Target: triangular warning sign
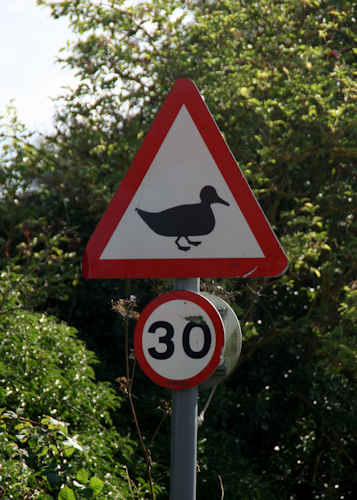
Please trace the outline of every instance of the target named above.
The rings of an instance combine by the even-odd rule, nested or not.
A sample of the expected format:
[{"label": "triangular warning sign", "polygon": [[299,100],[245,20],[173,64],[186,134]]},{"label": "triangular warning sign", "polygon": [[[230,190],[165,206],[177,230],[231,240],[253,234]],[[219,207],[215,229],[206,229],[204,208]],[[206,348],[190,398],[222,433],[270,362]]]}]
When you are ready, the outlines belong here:
[{"label": "triangular warning sign", "polygon": [[233,277],[271,277],[280,275],[287,269],[288,261],[266,218],[195,85],[189,79],[178,79],[169,93],[134,159],[132,164],[89,241],[83,259],[83,275],[88,278]]}]

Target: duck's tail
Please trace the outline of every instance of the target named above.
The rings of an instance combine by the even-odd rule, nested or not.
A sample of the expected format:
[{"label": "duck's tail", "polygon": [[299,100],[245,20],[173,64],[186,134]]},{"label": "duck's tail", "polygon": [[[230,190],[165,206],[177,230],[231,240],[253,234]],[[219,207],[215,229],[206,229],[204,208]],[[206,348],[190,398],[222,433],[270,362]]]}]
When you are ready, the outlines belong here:
[{"label": "duck's tail", "polygon": [[148,220],[150,213],[144,210],[137,208],[135,210],[144,221],[148,224]]}]

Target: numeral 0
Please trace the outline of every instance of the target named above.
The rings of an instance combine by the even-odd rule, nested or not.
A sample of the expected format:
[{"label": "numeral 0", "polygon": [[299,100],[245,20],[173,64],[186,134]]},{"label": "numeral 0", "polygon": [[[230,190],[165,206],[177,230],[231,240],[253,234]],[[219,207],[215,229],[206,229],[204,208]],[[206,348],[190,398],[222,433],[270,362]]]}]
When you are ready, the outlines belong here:
[{"label": "numeral 0", "polygon": [[[201,359],[208,353],[211,346],[211,333],[208,326],[204,323],[196,323],[191,321],[184,327],[182,338],[182,343],[184,351],[191,359]],[[158,343],[166,345],[166,350],[162,352],[157,351],[156,348],[152,347],[148,349],[149,354],[154,358],[160,360],[169,359],[174,353],[175,345],[173,340],[174,334],[174,328],[169,322],[163,321],[157,321],[152,324],[148,330],[149,333],[155,334],[158,329],[162,329],[166,330],[166,334],[159,337]],[[204,340],[202,348],[198,351],[193,350],[190,343],[191,337],[191,333],[194,328],[199,328],[203,331]]]}]

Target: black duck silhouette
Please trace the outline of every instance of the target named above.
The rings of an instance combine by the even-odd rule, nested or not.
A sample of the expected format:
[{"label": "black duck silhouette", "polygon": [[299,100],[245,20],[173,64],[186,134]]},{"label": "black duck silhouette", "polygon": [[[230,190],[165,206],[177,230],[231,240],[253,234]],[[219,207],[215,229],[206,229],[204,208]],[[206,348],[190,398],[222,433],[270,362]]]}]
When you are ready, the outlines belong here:
[{"label": "black duck silhouette", "polygon": [[[159,212],[150,212],[137,208],[136,211],[152,231],[159,235],[169,237],[176,237],[175,243],[180,250],[187,251],[191,249],[191,246],[197,246],[201,244],[201,241],[194,241],[190,240],[190,236],[201,236],[206,235],[212,232],[216,223],[214,214],[211,207],[212,204],[219,203],[228,206],[230,204],[218,196],[216,189],[212,186],[204,186],[200,192],[201,203],[189,204],[175,206]],[[180,244],[180,238],[184,238],[190,246]]]}]

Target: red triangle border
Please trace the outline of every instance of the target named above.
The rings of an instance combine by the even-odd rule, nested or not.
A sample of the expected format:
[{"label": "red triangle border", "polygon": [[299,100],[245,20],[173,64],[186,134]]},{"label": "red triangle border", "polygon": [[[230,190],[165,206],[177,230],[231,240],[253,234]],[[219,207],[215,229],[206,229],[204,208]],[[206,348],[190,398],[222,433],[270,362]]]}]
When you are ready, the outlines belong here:
[{"label": "red triangle border", "polygon": [[[157,278],[170,277],[174,278],[195,277],[277,277],[286,271],[288,264],[287,258],[252,191],[244,177],[222,136],[212,116],[193,82],[185,78],[177,80],[166,98],[124,178],[89,241],[84,253],[82,264],[82,272],[85,278]],[[100,256],[125,212],[153,161],[183,104],[185,105],[201,136],[234,197],[264,254],[263,258],[155,259],[127,259],[101,260]]]}]

